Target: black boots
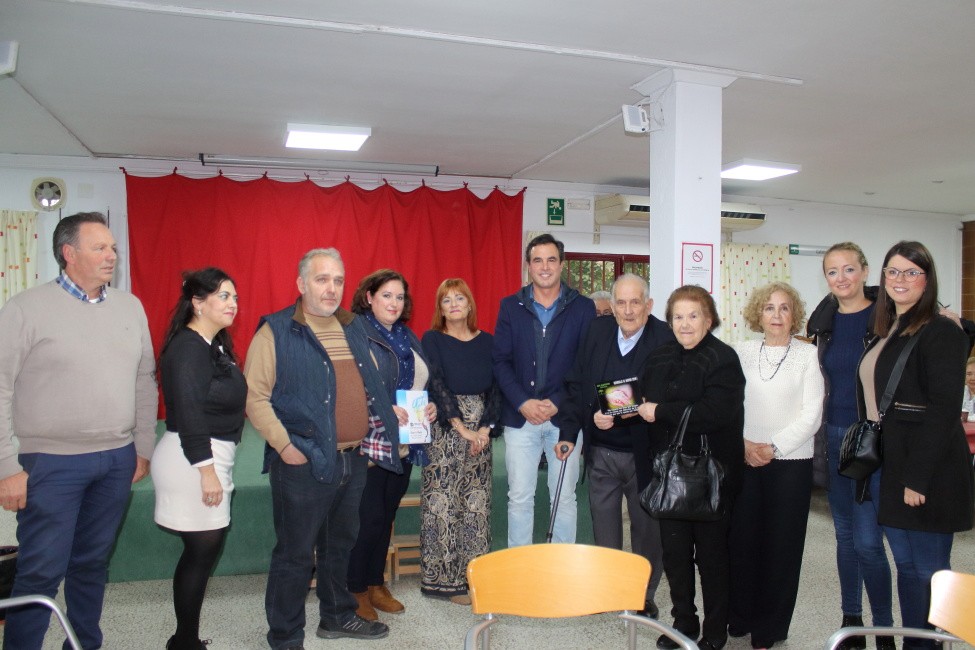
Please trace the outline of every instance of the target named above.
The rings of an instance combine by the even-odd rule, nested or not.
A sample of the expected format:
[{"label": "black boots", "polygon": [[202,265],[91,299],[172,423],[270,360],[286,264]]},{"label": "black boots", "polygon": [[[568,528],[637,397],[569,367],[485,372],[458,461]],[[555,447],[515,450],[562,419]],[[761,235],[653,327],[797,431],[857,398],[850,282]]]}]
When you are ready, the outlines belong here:
[{"label": "black boots", "polygon": [[170,637],[166,644],[166,650],[206,650],[206,646],[210,644],[210,639],[202,640],[196,639],[187,644],[185,643],[180,643],[175,635]]},{"label": "black boots", "polygon": [[[854,636],[846,639],[840,645],[840,650],[865,650],[866,646],[866,640],[864,636]],[[862,616],[850,616],[844,615],[842,621],[841,627],[863,627]]]}]

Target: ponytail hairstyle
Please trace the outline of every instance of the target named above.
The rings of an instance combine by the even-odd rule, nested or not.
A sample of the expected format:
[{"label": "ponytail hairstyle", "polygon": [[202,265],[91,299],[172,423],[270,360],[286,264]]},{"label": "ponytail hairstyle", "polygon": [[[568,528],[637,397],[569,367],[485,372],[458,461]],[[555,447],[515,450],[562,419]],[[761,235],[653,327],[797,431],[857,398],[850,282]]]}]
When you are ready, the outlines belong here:
[{"label": "ponytail hairstyle", "polygon": [[[237,285],[228,274],[219,268],[209,267],[196,271],[184,271],[182,275],[183,279],[180,296],[172,311],[171,320],[163,341],[160,357],[164,354],[174,337],[192,321],[194,314],[193,298],[204,300],[209,296],[219,291],[221,285],[225,280]],[[224,352],[235,362],[237,361],[230,336],[225,327],[216,334],[214,340],[223,347]]]}]

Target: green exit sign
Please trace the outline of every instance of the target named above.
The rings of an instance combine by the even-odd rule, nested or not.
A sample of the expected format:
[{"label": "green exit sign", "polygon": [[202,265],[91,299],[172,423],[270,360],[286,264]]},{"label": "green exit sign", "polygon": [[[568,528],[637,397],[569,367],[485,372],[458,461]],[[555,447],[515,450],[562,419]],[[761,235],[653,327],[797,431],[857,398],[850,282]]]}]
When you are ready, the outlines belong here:
[{"label": "green exit sign", "polygon": [[547,221],[548,225],[557,225],[562,226],[565,222],[565,199],[561,198],[549,198],[547,201]]}]

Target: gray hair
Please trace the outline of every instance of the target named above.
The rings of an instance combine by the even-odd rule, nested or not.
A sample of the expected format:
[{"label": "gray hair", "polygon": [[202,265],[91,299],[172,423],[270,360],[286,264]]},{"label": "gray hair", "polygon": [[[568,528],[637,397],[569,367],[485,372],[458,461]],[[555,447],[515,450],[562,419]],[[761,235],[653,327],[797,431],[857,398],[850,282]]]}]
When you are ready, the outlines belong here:
[{"label": "gray hair", "polygon": [[639,275],[631,273],[624,273],[617,278],[613,283],[611,289],[612,296],[615,298],[615,289],[620,282],[625,280],[638,282],[641,288],[644,301],[645,300],[649,300],[649,285],[645,278]]},{"label": "gray hair", "polygon": [[81,225],[85,223],[95,223],[107,226],[106,216],[98,212],[88,212],[86,213],[78,213],[64,218],[59,221],[53,233],[53,250],[54,256],[61,270],[66,269],[66,261],[63,255],[63,245],[69,245],[77,249],[79,243],[79,233]]},{"label": "gray hair", "polygon": [[338,250],[333,247],[328,248],[316,248],[308,251],[300,260],[298,266],[298,276],[303,279],[308,272],[313,258],[320,256],[325,256],[330,257],[340,264],[344,268],[344,263]]},{"label": "gray hair", "polygon": [[609,291],[602,290],[591,293],[588,297],[593,301],[600,300],[606,300],[612,302],[612,295]]}]

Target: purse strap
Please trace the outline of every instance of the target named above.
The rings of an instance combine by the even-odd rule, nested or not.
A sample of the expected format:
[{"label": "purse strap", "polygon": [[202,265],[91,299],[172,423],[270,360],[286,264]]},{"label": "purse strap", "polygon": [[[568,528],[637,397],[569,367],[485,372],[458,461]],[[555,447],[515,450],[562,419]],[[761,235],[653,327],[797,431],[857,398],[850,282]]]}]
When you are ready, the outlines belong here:
[{"label": "purse strap", "polygon": [[909,356],[919,337],[916,334],[912,336],[907,344],[902,350],[894,366],[878,408],[879,418],[881,421],[892,400]]},{"label": "purse strap", "polygon": [[671,441],[670,446],[676,449],[681,449],[685,432],[692,407],[692,405],[688,405],[683,412],[676,431]]}]

